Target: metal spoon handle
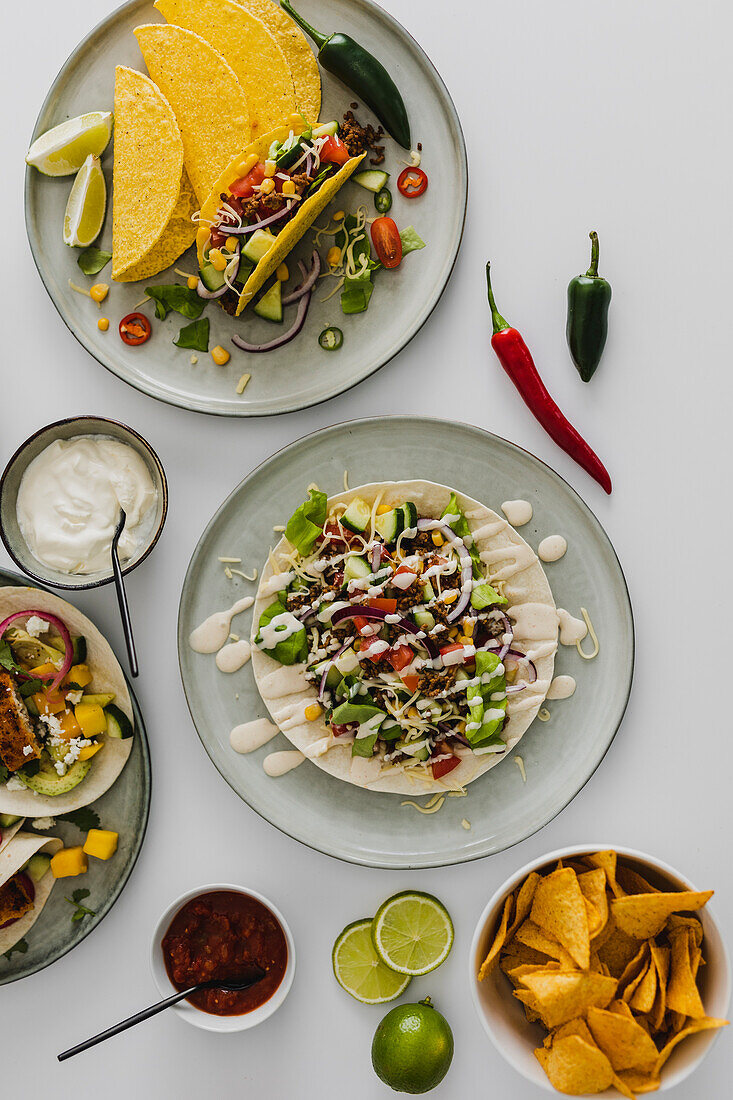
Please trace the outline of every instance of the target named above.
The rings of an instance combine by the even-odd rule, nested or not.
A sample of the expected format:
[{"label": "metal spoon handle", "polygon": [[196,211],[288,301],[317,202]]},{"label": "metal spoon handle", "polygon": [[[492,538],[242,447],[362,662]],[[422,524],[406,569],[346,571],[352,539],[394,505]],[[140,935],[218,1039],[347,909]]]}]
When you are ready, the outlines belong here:
[{"label": "metal spoon handle", "polygon": [[115,584],[130,668],[132,678],[138,677],[139,671],[131,619],[124,583],[122,571],[119,560],[117,541],[112,544],[112,565]]},{"label": "metal spoon handle", "polygon": [[198,985],[174,994],[138,1012],[124,1020],[77,1045],[68,1049],[57,1056],[60,1062],[96,1045],[101,1042],[155,1015],[186,998],[198,989]]}]

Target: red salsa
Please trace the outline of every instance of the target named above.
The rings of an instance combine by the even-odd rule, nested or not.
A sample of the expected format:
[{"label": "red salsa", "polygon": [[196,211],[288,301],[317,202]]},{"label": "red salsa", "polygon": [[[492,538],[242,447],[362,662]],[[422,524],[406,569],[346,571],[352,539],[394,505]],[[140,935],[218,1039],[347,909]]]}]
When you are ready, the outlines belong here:
[{"label": "red salsa", "polygon": [[254,963],[266,971],[265,977],[249,989],[237,992],[213,988],[195,993],[188,1000],[203,1011],[220,1016],[241,1015],[254,1010],[267,1001],[279,987],[286,970],[288,958],[287,944],[282,927],[270,909],[253,897],[233,891],[222,890],[201,894],[187,902],[175,915],[162,941],[162,949],[167,973],[173,985],[179,990],[219,977],[232,977]]}]

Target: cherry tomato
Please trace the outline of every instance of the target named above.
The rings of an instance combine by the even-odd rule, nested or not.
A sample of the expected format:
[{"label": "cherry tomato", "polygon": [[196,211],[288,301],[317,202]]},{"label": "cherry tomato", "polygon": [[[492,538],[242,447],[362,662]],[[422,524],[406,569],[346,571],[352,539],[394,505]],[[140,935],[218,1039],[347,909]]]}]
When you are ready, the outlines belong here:
[{"label": "cherry tomato", "polygon": [[[456,755],[452,755],[447,759],[439,760],[431,764],[434,779],[438,779],[449,773],[459,765],[461,759]],[[445,743],[440,742],[436,747],[436,755],[440,756],[452,751]]]},{"label": "cherry tomato", "polygon": [[414,658],[414,654],[411,648],[407,645],[403,643],[392,649],[386,655],[387,659],[395,671],[399,672],[411,664]]},{"label": "cherry tomato", "polygon": [[247,175],[236,180],[229,186],[229,192],[234,196],[241,198],[248,198],[252,196],[255,186],[261,184],[265,177],[264,163],[258,162],[250,171]]},{"label": "cherry tomato", "polygon": [[461,650],[461,659],[457,661],[453,660],[443,663],[449,665],[464,663],[466,659],[463,655],[464,646],[460,643],[453,643],[440,648],[440,655],[444,658],[449,655],[456,654]]},{"label": "cherry tomato", "polygon": [[398,189],[403,196],[407,198],[414,198],[423,194],[426,190],[428,186],[428,178],[425,172],[419,168],[407,167],[400,174],[398,178],[397,185]]},{"label": "cherry tomato", "polygon": [[397,226],[393,219],[387,216],[383,216],[374,220],[371,226],[371,238],[379,259],[384,267],[389,269],[398,267],[402,259],[402,243]]},{"label": "cherry tomato", "polygon": [[333,163],[340,166],[345,164],[349,161],[350,157],[349,151],[339,137],[334,135],[327,137],[319,152],[320,161],[323,163]]},{"label": "cherry tomato", "polygon": [[377,597],[367,599],[367,606],[383,610],[388,614],[395,614],[397,610],[397,600],[393,599]]},{"label": "cherry tomato", "polygon": [[152,327],[150,322],[146,316],[136,311],[125,316],[119,323],[119,334],[124,343],[130,346],[138,346],[144,343],[150,338],[152,331]]}]

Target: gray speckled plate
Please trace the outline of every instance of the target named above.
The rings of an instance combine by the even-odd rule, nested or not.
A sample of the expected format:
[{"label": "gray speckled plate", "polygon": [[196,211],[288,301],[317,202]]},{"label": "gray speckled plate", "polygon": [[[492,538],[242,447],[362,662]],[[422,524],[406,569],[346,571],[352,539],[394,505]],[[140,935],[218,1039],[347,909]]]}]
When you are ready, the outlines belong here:
[{"label": "gray speckled plate", "polygon": [[[418,45],[393,17],[368,0],[308,0],[303,13],[315,26],[346,31],[376,53],[396,79],[408,107],[414,143],[423,143],[423,165],[431,180],[427,192],[417,200],[402,199],[395,186],[407,154],[388,138],[385,164],[394,198],[391,214],[401,228],[413,223],[428,247],[407,257],[396,272],[379,272],[368,312],[344,318],[337,295],[327,302],[320,300],[333,289],[331,278],[319,282],[303,332],[286,347],[260,355],[249,355],[232,347],[229,339],[236,331],[254,341],[270,340],[284,329],[248,313],[243,320],[231,319],[213,302],[205,312],[211,319],[211,347],[219,343],[233,351],[226,368],[215,366],[208,355],[199,353],[197,365],[190,364],[191,354],[171,343],[186,320],[174,313],[164,322],[154,321],[153,337],[142,347],[126,348],[116,332],[119,319],[140,305],[146,283],[114,284],[102,313],[112,321],[106,334],[96,328],[100,312],[95,302],[69,289],[69,279],[83,286],[109,277],[110,267],[92,280],[85,277],[76,264],[77,250],[65,246],[60,233],[72,177],[48,178],[29,168],[26,174],[25,203],[28,238],[41,278],[66,325],[89,352],[108,370],[150,396],[191,410],[229,416],[257,416],[302,409],[343,392],[370,375],[400,351],[419,330],[436,305],[452,271],[461,240],[467,200],[468,175],[464,140],[454,105],[440,77]],[[148,0],[131,0],[97,26],[66,61],[47,96],[36,123],[33,138],[62,121],[88,111],[112,109],[115,64],[146,70],[131,29],[141,23],[161,22],[161,16]],[[322,119],[341,118],[354,96],[341,84],[324,71]],[[335,207],[350,211],[363,202],[374,217],[373,195],[351,181],[339,193]],[[345,333],[344,346],[336,353],[321,350],[316,336],[326,325],[338,325]],[[287,261],[292,272],[297,258],[308,258],[313,248],[310,232]],[[111,250],[111,214],[109,209],[99,245]],[[193,248],[174,265],[187,272],[195,269]],[[245,370],[253,375],[242,396],[236,394],[237,381]],[[150,279],[148,283],[172,282],[179,279],[170,271]],[[102,159],[111,188],[111,144]],[[364,107],[357,113],[363,121],[374,121]],[[291,323],[295,309],[286,310],[285,327]],[[142,308],[151,319],[155,318],[151,303]],[[317,222],[326,224],[326,213]]]},{"label": "gray speckled plate", "polygon": [[[148,820],[151,792],[151,772],[149,752],[143,717],[131,686],[128,681],[135,719],[135,743],[124,769],[116,782],[92,807],[98,814],[102,825],[120,833],[119,847],[114,856],[106,861],[90,858],[86,875],[57,881],[41,914],[27,934],[27,952],[13,951],[10,958],[0,957],[0,985],[7,984],[39,971],[54,962],[76,946],[96,927],[118,899],[131,874],[143,843]],[[75,910],[64,898],[78,888],[89,888],[90,894],[83,902],[96,913],[74,923],[71,918]],[[67,846],[82,843],[86,834],[70,823],[58,822],[45,836],[60,836]],[[0,570],[0,586],[27,584],[27,579],[8,571]],[[34,832],[27,818],[25,828]]]},{"label": "gray speckled plate", "polygon": [[[633,619],[627,588],[618,559],[601,525],[574,490],[553,470],[524,450],[481,429],[447,421],[407,417],[359,420],[327,428],[293,443],[252,472],[224,502],[205,531],[193,555],[183,587],[178,624],[179,661],[189,707],[204,747],[227,782],[252,808],[284,832],[322,852],[363,865],[397,868],[438,866],[467,861],[499,851],[523,839],[550,821],[578,792],[602,760],[622,720],[630,692],[634,659]],[[190,631],[214,611],[225,608],[256,587],[241,578],[226,579],[219,556],[241,557],[243,570],[260,569],[270,546],[279,539],[272,526],[285,523],[313,481],[330,494],[340,490],[346,468],[351,487],[371,481],[421,477],[451,485],[498,510],[503,500],[525,498],[533,504],[534,518],[519,531],[534,548],[546,534],[563,534],[569,543],[566,557],[546,568],[557,604],[577,614],[581,605],[589,609],[601,642],[600,656],[586,663],[573,648],[560,647],[555,672],[574,675],[579,685],[572,699],[548,703],[551,721],[534,723],[517,746],[526,770],[526,784],[511,756],[469,786],[467,798],[447,798],[440,812],[428,817],[401,805],[401,796],[369,792],[333,778],[308,761],[280,779],[269,779],[261,765],[268,751],[290,747],[283,734],[250,756],[237,755],[229,745],[229,731],[237,724],[267,714],[248,665],[233,675],[220,674],[211,655],[194,654],[187,642]],[[248,637],[251,611],[234,620],[233,631]]]}]

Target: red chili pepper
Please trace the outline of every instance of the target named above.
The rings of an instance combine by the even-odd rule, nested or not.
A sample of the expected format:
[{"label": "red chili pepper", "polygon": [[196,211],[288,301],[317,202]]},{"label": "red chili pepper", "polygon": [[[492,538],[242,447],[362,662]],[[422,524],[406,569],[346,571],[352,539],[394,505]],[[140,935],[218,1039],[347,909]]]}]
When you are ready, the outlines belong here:
[{"label": "red chili pepper", "polygon": [[135,312],[125,316],[119,323],[119,334],[124,343],[130,346],[138,346],[146,342],[149,338],[152,331],[152,327],[150,322],[146,316],[140,313]]},{"label": "red chili pepper", "polygon": [[494,299],[490,277],[490,263],[486,263],[488,297],[493,325],[492,345],[502,365],[530,410],[553,440],[610,494],[612,490],[610,475],[601,461],[588,444],[563,414],[550,395],[541,379],[527,345],[519,332],[510,326],[498,312]]},{"label": "red chili pepper", "polygon": [[415,167],[407,167],[400,174],[397,181],[397,185],[398,189],[403,196],[407,198],[414,198],[423,194],[426,190],[428,186],[428,178],[426,173],[422,169]]}]

